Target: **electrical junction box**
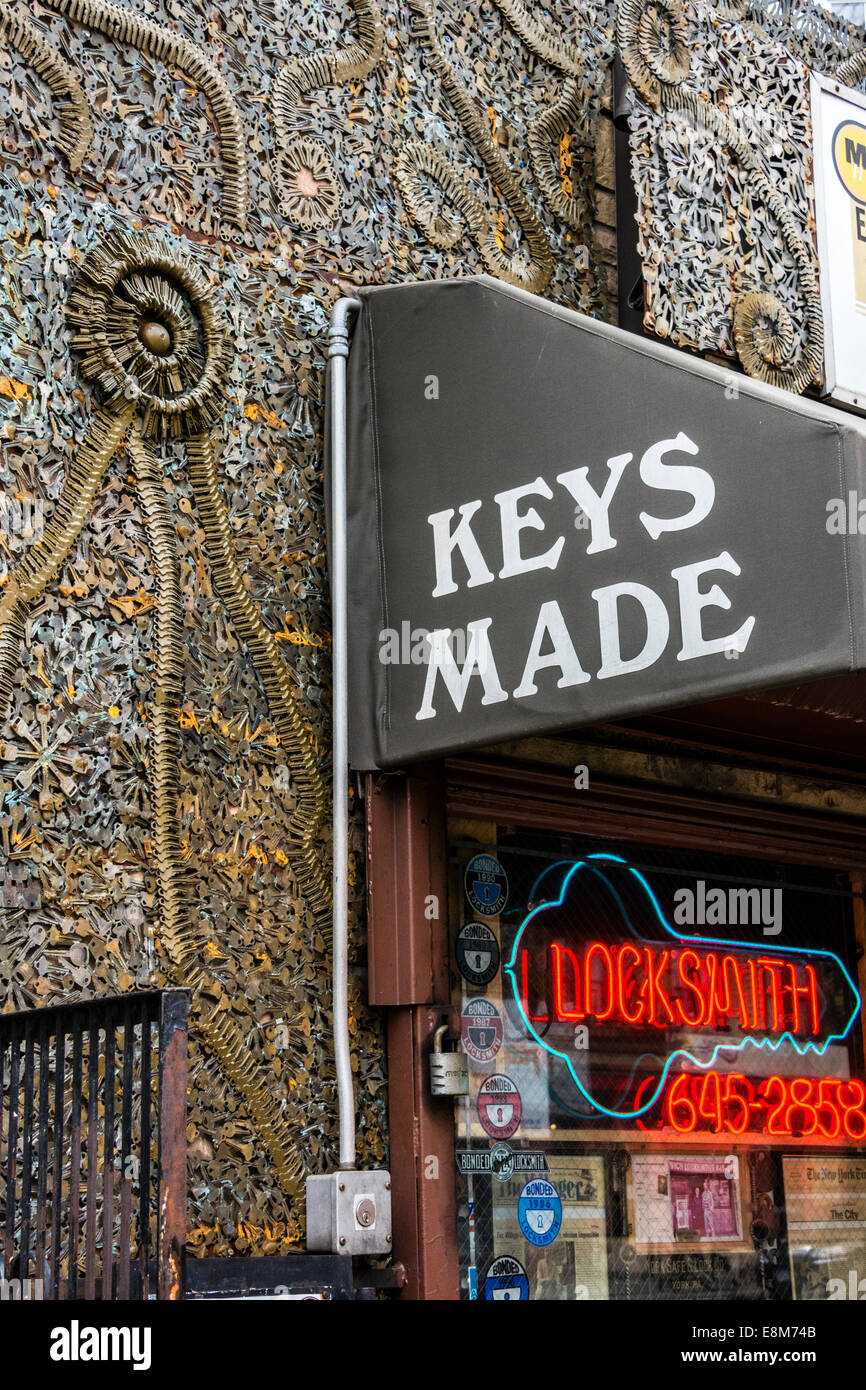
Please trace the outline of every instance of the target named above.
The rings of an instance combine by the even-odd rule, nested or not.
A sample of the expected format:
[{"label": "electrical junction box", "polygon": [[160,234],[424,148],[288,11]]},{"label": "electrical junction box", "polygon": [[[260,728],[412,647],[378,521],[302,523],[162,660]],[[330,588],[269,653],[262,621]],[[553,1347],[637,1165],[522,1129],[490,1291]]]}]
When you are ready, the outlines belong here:
[{"label": "electrical junction box", "polygon": [[380,1255],[390,1253],[392,1240],[391,1215],[391,1177],[387,1170],[362,1171],[342,1170],[332,1174],[308,1177],[306,1181],[306,1223],[308,1252],[327,1252],[349,1255]]}]

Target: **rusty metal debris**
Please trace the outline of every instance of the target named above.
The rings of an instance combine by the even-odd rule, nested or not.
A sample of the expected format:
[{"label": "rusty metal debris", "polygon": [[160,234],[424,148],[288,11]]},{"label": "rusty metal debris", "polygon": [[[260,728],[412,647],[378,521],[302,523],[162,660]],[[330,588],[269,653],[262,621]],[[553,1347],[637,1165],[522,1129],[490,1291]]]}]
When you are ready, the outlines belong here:
[{"label": "rusty metal debris", "polygon": [[446,157],[436,149],[426,152],[417,164],[420,153],[418,145],[407,146],[395,170],[409,213],[425,227],[435,226],[419,201],[419,184],[412,179],[413,163],[418,172],[435,178],[463,211],[490,272],[511,283],[538,292],[546,288],[553,274],[553,254],[541,224],[474,103],[448,61],[437,31],[436,14],[432,0],[409,0],[417,19],[414,31],[424,44],[434,69],[478,155],[501,190],[505,201],[520,225],[528,250],[528,257],[506,255],[498,241],[494,227],[475,195],[467,189],[461,194]]}]

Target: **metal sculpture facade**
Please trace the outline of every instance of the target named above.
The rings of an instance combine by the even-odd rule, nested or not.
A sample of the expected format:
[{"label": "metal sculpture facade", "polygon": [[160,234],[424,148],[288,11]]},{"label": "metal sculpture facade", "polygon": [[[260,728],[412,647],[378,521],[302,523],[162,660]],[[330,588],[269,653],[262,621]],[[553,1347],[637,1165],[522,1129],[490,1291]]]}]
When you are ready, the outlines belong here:
[{"label": "metal sculpture facade", "polygon": [[808,68],[835,73],[843,80],[858,81],[866,72],[859,57],[862,36],[815,5],[759,3],[689,4],[677,0],[646,6],[623,0],[617,15],[617,42],[636,96],[630,124],[633,175],[636,185],[647,328],[678,345],[737,359],[748,374],[797,393],[822,384],[823,325],[815,248]]},{"label": "metal sculpture facade", "polygon": [[[649,326],[677,343],[740,357],[746,370],[798,391],[819,377],[821,326],[808,222],[809,180],[803,61],[861,78],[861,36],[809,7],[805,26],[788,4],[528,4],[523,0],[327,0],[304,6],[284,0],[43,0],[0,5],[0,838],[0,996],[7,1009],[170,982],[191,987],[195,1007],[188,1136],[193,1253],[281,1253],[301,1238],[301,1177],[332,1162],[336,1127],[329,996],[328,769],[329,668],[321,456],[324,349],[330,304],[355,284],[487,271],[588,313],[612,317],[612,294],[594,245],[594,167],[604,79],[618,44],[636,94],[631,133]],[[386,1157],[382,1023],[365,1007],[358,826],[351,1021],[362,1141],[368,1161]],[[758,143],[739,118],[747,104],[778,123],[781,155]]]}]

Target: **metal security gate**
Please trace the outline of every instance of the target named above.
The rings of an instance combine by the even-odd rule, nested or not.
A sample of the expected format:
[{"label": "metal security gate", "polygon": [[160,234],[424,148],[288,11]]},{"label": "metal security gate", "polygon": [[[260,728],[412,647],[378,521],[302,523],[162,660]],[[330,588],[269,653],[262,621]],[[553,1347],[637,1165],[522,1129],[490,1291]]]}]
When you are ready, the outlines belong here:
[{"label": "metal security gate", "polygon": [[0,1016],[0,1289],[4,1298],[84,1299],[181,1298],[185,1233],[185,1127],[188,994],[180,989],[133,994]]}]

